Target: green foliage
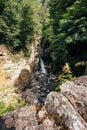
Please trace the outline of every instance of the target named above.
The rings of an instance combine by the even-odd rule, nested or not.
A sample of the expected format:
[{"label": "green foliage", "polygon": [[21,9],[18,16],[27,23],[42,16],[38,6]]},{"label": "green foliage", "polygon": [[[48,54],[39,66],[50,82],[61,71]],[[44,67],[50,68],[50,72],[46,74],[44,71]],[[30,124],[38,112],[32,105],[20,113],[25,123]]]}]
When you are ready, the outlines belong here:
[{"label": "green foliage", "polygon": [[41,23],[42,19],[42,16],[41,18],[42,14],[42,5],[40,0],[32,0],[32,6],[33,12],[33,16],[34,26],[33,24],[34,28],[34,33],[35,37],[39,36],[40,35],[41,37],[42,33],[42,21]]},{"label": "green foliage", "polygon": [[[4,113],[5,109],[5,106],[3,102],[0,102],[0,116]],[[3,110],[3,108],[4,108],[4,109]]]},{"label": "green foliage", "polygon": [[55,87],[55,89],[58,93],[60,90],[60,85],[65,82],[68,81],[73,81],[77,78],[74,76],[73,75],[71,71],[70,65],[68,63],[64,63],[66,64],[63,66],[62,72],[58,77],[58,85],[59,86]]},{"label": "green foliage", "polygon": [[2,0],[0,0],[0,15],[2,15],[4,7],[4,1]]},{"label": "green foliage", "polygon": [[15,107],[11,105],[7,107],[5,105],[3,102],[0,102],[0,116],[1,116],[5,113],[13,110],[17,107]]},{"label": "green foliage", "polygon": [[17,38],[19,34],[20,30],[19,28],[19,24],[20,16],[18,12],[20,7],[20,6],[17,1],[18,0],[15,1],[9,0],[5,2],[4,5],[5,5],[3,13],[1,17],[2,18],[1,21],[1,25],[0,23],[1,29],[1,30],[3,37],[1,37],[2,39],[3,44],[4,42],[8,45],[13,46],[13,47],[18,46],[19,42],[19,39]]},{"label": "green foliage", "polygon": [[17,107],[29,106],[31,105],[24,100],[25,99],[19,98],[18,98],[18,106]]},{"label": "green foliage", "polygon": [[75,76],[74,78],[72,74],[62,74],[58,77],[59,85],[60,85],[65,82],[69,80],[70,81],[74,81],[75,80]]},{"label": "green foliage", "polygon": [[62,31],[64,30],[66,34],[65,40],[66,44],[74,43],[74,44],[81,41],[81,43],[86,42],[87,38],[87,28],[86,30],[87,26],[87,16],[86,18],[87,10],[86,12],[87,3],[84,3],[84,1],[78,1],[74,3],[71,7],[67,8],[67,9],[66,13],[63,14],[63,18],[64,19],[60,20],[60,30]]},{"label": "green foliage", "polygon": [[22,0],[12,0],[4,1],[4,2],[1,0],[0,3],[0,8],[1,6],[0,11],[1,9],[0,14],[0,43],[3,43],[10,47],[12,50],[17,49],[21,47],[24,47],[26,43],[31,43],[35,38],[36,33],[39,32],[40,29],[38,30],[38,26],[39,24],[39,29],[40,27],[40,20],[39,18],[36,22],[36,18],[38,15],[38,11],[40,10],[35,10],[36,6],[35,5],[35,1],[33,0],[34,1]]},{"label": "green foliage", "polygon": [[26,106],[30,106],[30,104],[25,102],[25,100],[24,100],[20,98],[21,99],[17,99],[18,101],[18,103],[16,105],[15,103],[9,104],[7,107],[3,101],[0,102],[0,116],[1,116],[6,113],[12,111],[17,108],[20,107]]},{"label": "green foliage", "polygon": [[62,73],[62,74],[58,76],[58,86],[55,87],[55,91],[60,92],[61,90],[60,89],[60,85],[67,81],[73,81],[77,78],[73,76],[71,72],[71,74],[65,73],[67,74]]},{"label": "green foliage", "polygon": [[[58,64],[55,66],[60,66],[58,60],[62,59],[61,60],[62,65],[70,59],[67,59],[71,56],[76,58],[79,60],[87,60],[85,57],[86,52],[87,48],[87,2],[84,0],[67,0],[50,0],[48,4],[49,10],[49,18],[48,23],[45,24],[44,31],[44,35],[45,41],[49,41],[50,43],[49,50],[50,50],[49,52],[52,59],[53,63]],[[80,57],[79,53],[80,55],[81,53],[82,57]],[[46,44],[45,42],[44,44]],[[47,18],[48,20],[48,17]]]},{"label": "green foliage", "polygon": [[29,106],[29,102],[28,104],[25,100],[18,96],[19,95],[14,92],[16,88],[11,86],[1,86],[0,89],[0,116],[1,116],[7,112],[11,111],[17,108],[25,106]]},{"label": "green foliage", "polygon": [[20,36],[19,34],[22,45],[23,43],[27,43],[27,42],[32,40],[33,38],[32,39],[33,35],[33,30],[34,30],[33,26],[34,24],[32,16],[33,16],[33,11],[31,7],[30,2],[29,4],[27,0],[25,0],[27,1],[23,0],[21,4],[22,4],[21,11],[21,15],[20,28],[21,32],[20,30]]}]

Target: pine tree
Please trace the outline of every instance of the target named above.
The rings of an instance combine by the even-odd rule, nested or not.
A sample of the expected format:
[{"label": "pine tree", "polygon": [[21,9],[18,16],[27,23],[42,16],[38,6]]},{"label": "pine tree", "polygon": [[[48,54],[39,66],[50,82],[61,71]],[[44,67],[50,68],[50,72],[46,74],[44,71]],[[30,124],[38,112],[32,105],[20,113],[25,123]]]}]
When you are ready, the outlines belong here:
[{"label": "pine tree", "polygon": [[11,46],[14,47],[18,46],[20,42],[19,41],[18,36],[20,31],[19,27],[20,17],[19,11],[20,13],[20,3],[16,0],[17,1],[13,0],[15,1],[11,0],[6,1],[4,2],[4,6],[1,22],[1,28],[3,35],[2,39],[3,37],[3,42],[7,43],[6,44]]}]

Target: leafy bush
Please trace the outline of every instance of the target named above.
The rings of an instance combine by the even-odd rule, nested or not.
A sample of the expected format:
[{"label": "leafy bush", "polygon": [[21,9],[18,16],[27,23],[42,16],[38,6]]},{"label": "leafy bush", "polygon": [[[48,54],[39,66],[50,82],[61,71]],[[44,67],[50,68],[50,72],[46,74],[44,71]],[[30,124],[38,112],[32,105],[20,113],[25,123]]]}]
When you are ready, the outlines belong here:
[{"label": "leafy bush", "polygon": [[73,81],[77,78],[75,77],[71,74],[66,74],[62,73],[62,74],[58,76],[58,86],[55,87],[55,91],[60,92],[61,90],[60,89],[60,85],[67,81]]},{"label": "leafy bush", "polygon": [[75,77],[74,77],[71,71],[70,67],[68,63],[65,63],[64,67],[63,68],[62,72],[58,77],[58,85],[59,86],[55,87],[55,91],[60,92],[60,85],[69,80],[69,81],[73,81],[77,78]]}]

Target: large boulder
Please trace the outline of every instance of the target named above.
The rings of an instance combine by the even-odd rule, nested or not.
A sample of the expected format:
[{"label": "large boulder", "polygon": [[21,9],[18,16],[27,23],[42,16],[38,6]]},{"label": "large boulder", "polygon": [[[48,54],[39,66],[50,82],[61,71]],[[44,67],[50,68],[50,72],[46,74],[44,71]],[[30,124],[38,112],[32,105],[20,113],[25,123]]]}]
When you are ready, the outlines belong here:
[{"label": "large boulder", "polygon": [[74,83],[78,85],[82,85],[86,87],[87,87],[87,75],[83,75],[85,76],[81,76],[77,78],[74,82]]},{"label": "large boulder", "polygon": [[16,110],[5,115],[0,122],[0,130],[37,130],[39,129],[34,129],[38,127],[38,125],[36,117],[36,110],[34,106],[29,106],[31,107],[24,107],[18,110]]},{"label": "large boulder", "polygon": [[[37,117],[37,110],[35,106],[30,106],[28,107],[24,107],[20,109],[16,110],[12,112],[7,113],[9,114],[4,115],[4,116],[0,121],[0,130],[58,130],[54,120],[49,118],[50,117],[45,118],[42,122],[39,123]],[[43,114],[42,114],[43,116],[45,115]]]},{"label": "large boulder", "polygon": [[65,129],[74,130],[87,130],[87,88],[85,86],[77,85],[71,82],[67,81],[67,82],[60,86],[61,90],[61,93],[59,94],[56,92],[52,92],[48,95],[46,100],[45,103],[45,107],[49,115],[55,120],[56,124],[61,124],[67,128]]},{"label": "large boulder", "polygon": [[26,69],[22,69],[17,79],[15,79],[14,83],[15,84],[13,85],[18,87],[20,91],[23,91],[28,84],[29,84],[30,80],[30,74],[28,70]]}]

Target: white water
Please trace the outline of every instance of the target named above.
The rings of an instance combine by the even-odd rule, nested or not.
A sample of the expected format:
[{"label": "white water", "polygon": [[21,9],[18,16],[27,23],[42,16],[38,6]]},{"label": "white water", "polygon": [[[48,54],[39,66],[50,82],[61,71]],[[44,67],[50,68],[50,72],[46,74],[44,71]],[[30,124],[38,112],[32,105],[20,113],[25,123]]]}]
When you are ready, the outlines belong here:
[{"label": "white water", "polygon": [[46,69],[45,66],[45,65],[42,59],[40,59],[41,67],[41,73],[45,75],[47,75],[48,74]]}]

